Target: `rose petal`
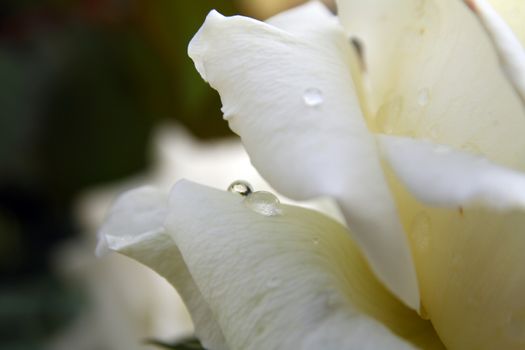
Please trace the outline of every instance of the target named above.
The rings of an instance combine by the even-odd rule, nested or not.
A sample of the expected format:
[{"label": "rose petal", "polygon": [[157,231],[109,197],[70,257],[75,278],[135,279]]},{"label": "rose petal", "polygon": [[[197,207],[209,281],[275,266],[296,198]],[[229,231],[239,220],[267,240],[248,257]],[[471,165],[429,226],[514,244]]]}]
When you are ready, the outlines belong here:
[{"label": "rose petal", "polygon": [[455,150],[447,146],[435,144],[430,142],[400,137],[387,136],[383,135],[379,139],[385,157],[397,176],[417,199],[426,204],[454,208],[475,205],[501,210],[518,209],[525,209],[525,175],[510,169],[489,162],[486,158]]},{"label": "rose petal", "polygon": [[224,17],[216,12],[211,12],[189,46],[189,53],[202,76],[220,93],[225,117],[233,131],[240,135],[252,162],[266,180],[281,193],[294,199],[305,199],[328,194],[339,200],[351,229],[377,275],[406,304],[415,309],[419,307],[419,292],[408,244],[383,175],[373,137],[369,133],[361,112],[352,81],[351,66],[353,51],[337,20],[321,4],[313,2],[270,20],[284,29],[243,17]]},{"label": "rose petal", "polygon": [[385,0],[362,1],[358,0],[339,0],[339,14],[349,34],[359,36],[362,40],[366,54],[368,68],[376,102],[376,113],[368,116],[381,132],[428,139],[460,149],[471,150],[485,155],[490,159],[509,167],[525,170],[525,140],[522,136],[525,132],[525,111],[521,102],[500,68],[497,55],[486,33],[466,6],[459,0],[402,0],[393,2]]},{"label": "rose petal", "polygon": [[[186,302],[194,300],[189,306],[193,317],[199,311],[201,321],[208,320],[209,324],[197,323],[197,332],[213,329],[223,331],[225,342],[206,346],[211,349],[411,349],[415,348],[399,336],[424,349],[443,349],[429,322],[425,321],[390,294],[374,276],[357,248],[347,236],[346,229],[335,221],[319,213],[299,207],[283,206],[281,216],[264,216],[253,211],[243,204],[244,197],[184,181],[175,185],[170,195],[168,215],[165,221],[166,232],[155,236],[141,234],[128,224],[129,236],[119,229],[135,217],[147,217],[151,207],[140,204],[150,200],[140,197],[157,196],[151,189],[132,191],[116,204],[130,208],[136,206],[137,212],[114,210],[102,232],[106,236],[118,235],[122,240],[134,243],[118,246],[119,251],[149,266],[168,279],[181,293]],[[147,231],[160,225],[153,219]],[[158,207],[166,205],[163,197]]]},{"label": "rose petal", "polygon": [[99,244],[96,251],[102,252],[108,249],[117,251],[134,259],[151,268],[169,281],[179,292],[190,312],[196,329],[196,334],[201,340],[205,347],[214,350],[228,350],[221,330],[214,316],[193,280],[183,260],[179,250],[170,236],[164,228],[164,221],[168,212],[167,196],[152,187],[143,187],[128,192],[121,196],[114,205],[99,235]]},{"label": "rose petal", "polygon": [[[453,349],[523,349],[525,345],[525,301],[522,297],[525,293],[525,258],[523,251],[525,240],[523,229],[525,222],[525,176],[515,171],[493,164],[481,157],[454,150],[446,146],[399,137],[381,136],[380,140],[385,156],[395,175],[390,177],[391,186],[396,194],[405,226],[411,228],[410,235],[422,290],[422,302],[427,314],[447,347]],[[432,209],[429,205],[441,207]]]},{"label": "rose petal", "polygon": [[[396,299],[374,278],[356,246],[349,240],[345,227],[319,213],[299,207],[282,206],[282,216],[264,216],[253,211],[243,204],[243,197],[188,182],[180,182],[174,186],[170,196],[170,208],[166,226],[176,242],[199,289],[217,318],[231,349],[383,349],[412,348],[363,312],[381,321],[395,332],[414,341],[419,345],[440,348],[440,343],[432,333],[430,324],[420,319],[415,312],[408,309]],[[416,340],[420,333],[425,335]]]},{"label": "rose petal", "polygon": [[525,105],[525,51],[519,40],[510,27],[504,20],[492,7],[489,2],[482,0],[464,0],[478,17],[489,35],[500,58],[500,61],[507,77],[512,83]]},{"label": "rose petal", "polygon": [[[490,207],[466,207],[452,205],[463,201],[449,192],[451,208],[432,208],[417,200],[392,173],[390,183],[400,207],[400,211],[403,222],[409,231],[421,288],[422,303],[425,311],[446,347],[450,349],[525,349],[525,272],[524,236],[525,218],[523,210],[495,210]],[[503,188],[505,184],[501,184],[499,204],[504,203],[501,196],[506,192],[510,197],[506,204],[510,205],[515,202],[516,196]],[[469,186],[462,177],[450,181]],[[421,163],[421,169],[428,167],[431,161]],[[428,191],[436,184],[429,182],[427,186]],[[474,175],[470,181],[481,184]],[[496,169],[496,174],[501,173],[501,169]]]},{"label": "rose petal", "polygon": [[383,96],[387,94],[387,84],[383,82],[393,78],[398,73],[392,68],[398,63],[391,60],[398,59],[399,46],[397,40],[405,34],[406,29],[403,24],[412,22],[414,0],[406,0],[389,1],[385,0],[370,0],[366,1],[352,0],[337,0],[337,6],[339,19],[350,37],[358,38],[363,46],[368,75],[371,80],[372,88],[370,99],[373,107],[372,114],[382,104]]}]

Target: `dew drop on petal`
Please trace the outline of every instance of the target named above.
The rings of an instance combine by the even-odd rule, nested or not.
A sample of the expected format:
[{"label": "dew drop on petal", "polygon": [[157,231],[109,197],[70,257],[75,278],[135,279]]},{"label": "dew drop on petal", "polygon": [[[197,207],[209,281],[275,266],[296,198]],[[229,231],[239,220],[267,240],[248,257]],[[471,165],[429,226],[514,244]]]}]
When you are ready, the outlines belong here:
[{"label": "dew drop on petal", "polygon": [[430,93],[428,89],[426,88],[422,88],[424,89],[419,90],[418,95],[418,104],[422,107],[427,106],[430,100]]},{"label": "dew drop on petal", "polygon": [[303,98],[303,100],[306,105],[310,107],[317,107],[321,105],[324,101],[324,99],[322,91],[316,88],[309,88],[304,91]]},{"label": "dew drop on petal", "polygon": [[245,197],[253,193],[253,189],[251,185],[247,182],[243,180],[236,180],[230,184],[227,190],[232,193],[238,194],[244,197]]},{"label": "dew drop on petal", "polygon": [[258,191],[248,195],[244,200],[245,206],[257,213],[266,216],[274,216],[281,215],[282,213],[281,205],[279,200],[276,196],[269,192],[263,191]]}]

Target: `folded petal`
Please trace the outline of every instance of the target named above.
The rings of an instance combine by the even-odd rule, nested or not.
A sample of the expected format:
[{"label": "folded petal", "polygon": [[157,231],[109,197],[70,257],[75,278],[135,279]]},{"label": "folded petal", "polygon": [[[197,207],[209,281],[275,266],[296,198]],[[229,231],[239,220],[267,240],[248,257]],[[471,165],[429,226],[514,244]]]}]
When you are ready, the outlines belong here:
[{"label": "folded petal", "polygon": [[356,246],[350,240],[344,227],[320,213],[299,207],[280,206],[281,215],[265,216],[251,210],[241,196],[187,182],[180,182],[174,186],[170,196],[170,208],[166,226],[177,244],[198,287],[217,319],[231,349],[406,349],[413,348],[386,329],[379,321],[396,333],[428,348],[440,348],[439,340],[432,334],[431,326],[397,300],[374,278]]},{"label": "folded petal", "polygon": [[376,110],[369,117],[380,132],[429,139],[461,149],[472,150],[485,155],[490,159],[506,166],[525,170],[525,111],[519,98],[501,70],[496,52],[485,31],[461,0],[402,0],[398,1],[380,0],[365,1],[355,0],[339,0],[339,15],[349,35],[358,36],[362,40],[376,106]]},{"label": "folded petal", "polygon": [[[161,222],[152,219],[147,231],[161,231],[149,228],[165,226],[164,233],[153,235],[140,233],[128,224],[128,234],[124,233],[125,222],[133,224],[134,217],[146,218],[152,210],[147,197],[161,197],[151,189],[141,189],[130,192],[118,202],[101,233],[112,243],[114,235],[131,244],[115,246],[119,251],[149,266],[163,276],[179,290],[195,320],[198,334],[208,340],[205,346],[211,350],[222,349],[413,349],[417,346],[427,349],[444,349],[429,322],[425,321],[390,294],[374,276],[357,248],[348,237],[345,228],[335,221],[317,212],[298,207],[280,206],[281,215],[265,216],[253,211],[239,195],[213,189],[182,180],[174,186],[167,206],[165,199],[159,200],[157,208],[167,208],[167,217]],[[118,210],[124,204],[129,209],[135,205],[136,211]]]},{"label": "folded petal", "polygon": [[383,135],[379,139],[384,156],[394,171],[396,175],[416,198],[425,204],[455,208],[475,205],[502,210],[517,209],[525,209],[525,174],[492,163],[485,158],[465,152],[455,150],[447,146],[432,143],[432,142],[400,137],[387,136]]},{"label": "folded petal", "polygon": [[355,58],[349,42],[334,16],[318,2],[312,2],[270,20],[268,24],[243,17],[224,17],[216,12],[210,12],[203,26],[190,43],[189,52],[199,72],[221,95],[224,115],[233,131],[240,135],[252,162],[266,180],[281,193],[294,199],[306,199],[323,195],[335,197],[342,206],[351,229],[377,275],[400,299],[413,308],[419,308],[419,295],[410,250],[382,171],[373,137],[369,133],[361,112],[352,80],[351,66]]},{"label": "folded petal", "polygon": [[189,310],[196,329],[196,334],[206,348],[217,350],[228,350],[221,330],[214,316],[193,280],[175,243],[164,227],[164,221],[168,212],[167,196],[152,187],[142,187],[123,194],[116,202],[99,234],[99,243],[96,251],[100,253],[109,250],[117,251],[134,259],[153,269],[177,289]]},{"label": "folded petal", "polygon": [[[492,7],[489,2],[482,0],[464,0],[478,17],[489,35],[499,56],[504,71],[525,104],[525,50],[516,35],[504,20]],[[522,21],[525,20],[522,16]]]},{"label": "folded petal", "polygon": [[415,140],[382,136],[381,142],[385,157],[392,170],[390,182],[400,206],[401,216],[406,227],[410,227],[410,238],[415,257],[421,289],[422,303],[427,314],[447,349],[523,349],[525,345],[525,265],[525,236],[523,230],[525,226],[525,177],[521,174],[494,164],[480,157],[453,150],[448,147]]}]

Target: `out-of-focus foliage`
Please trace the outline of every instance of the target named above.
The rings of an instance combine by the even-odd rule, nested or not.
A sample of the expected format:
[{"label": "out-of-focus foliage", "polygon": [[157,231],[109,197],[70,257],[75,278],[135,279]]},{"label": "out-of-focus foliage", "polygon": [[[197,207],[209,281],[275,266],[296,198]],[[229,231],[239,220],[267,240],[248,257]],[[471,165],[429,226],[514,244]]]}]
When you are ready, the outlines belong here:
[{"label": "out-of-focus foliage", "polygon": [[[178,119],[202,138],[227,135],[226,125],[221,121],[218,96],[195,74],[191,61],[186,57],[186,47],[189,40],[198,28],[208,10],[217,5],[212,1],[187,2],[164,0],[112,1],[108,0],[48,1],[26,1],[10,1],[3,5],[0,33],[0,114],[0,161],[2,178],[11,177],[27,186],[39,186],[45,182],[49,190],[67,199],[77,189],[93,183],[111,180],[141,169],[146,164],[147,144],[152,126],[161,119]],[[231,2],[220,2],[225,13],[235,13]]]},{"label": "out-of-focus foliage", "polygon": [[88,305],[81,292],[63,284],[50,270],[50,256],[58,244],[75,235],[78,230],[72,216],[72,204],[76,194],[90,186],[123,178],[141,172],[148,166],[150,136],[154,125],[163,120],[178,120],[201,138],[219,137],[229,135],[226,124],[221,119],[219,97],[200,79],[186,53],[187,43],[200,26],[209,9],[216,8],[226,14],[238,13],[234,1],[116,0],[5,0],[0,3],[0,271],[4,277],[0,285],[0,348],[4,350],[25,349],[38,350],[64,324],[70,321],[79,309]]}]

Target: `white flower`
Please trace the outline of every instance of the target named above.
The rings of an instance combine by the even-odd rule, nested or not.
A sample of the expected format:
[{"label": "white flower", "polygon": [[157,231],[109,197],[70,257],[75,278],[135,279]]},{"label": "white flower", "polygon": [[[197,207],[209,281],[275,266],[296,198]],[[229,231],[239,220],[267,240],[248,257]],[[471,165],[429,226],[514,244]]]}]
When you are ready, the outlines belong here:
[{"label": "white flower", "polygon": [[[520,349],[525,347],[525,254],[525,215],[525,160],[525,113],[519,95],[519,83],[507,81],[498,63],[498,54],[479,22],[460,0],[370,0],[343,0],[339,2],[339,20],[316,1],[279,15],[264,23],[243,17],[224,17],[213,10],[189,46],[189,53],[201,75],[221,94],[224,115],[233,131],[239,134],[255,168],[282,194],[300,200],[329,195],[337,201],[345,216],[348,229],[315,212],[295,207],[280,207],[281,215],[266,216],[253,211],[241,196],[183,181],[175,185],[168,197],[154,188],[142,188],[125,194],[117,202],[102,232],[101,247],[110,247],[153,268],[177,288],[191,311],[198,335],[208,349],[409,349],[413,348],[488,349]],[[515,4],[514,16],[525,14],[525,3],[509,0],[498,3]],[[416,312],[433,322],[424,321]]]}]

